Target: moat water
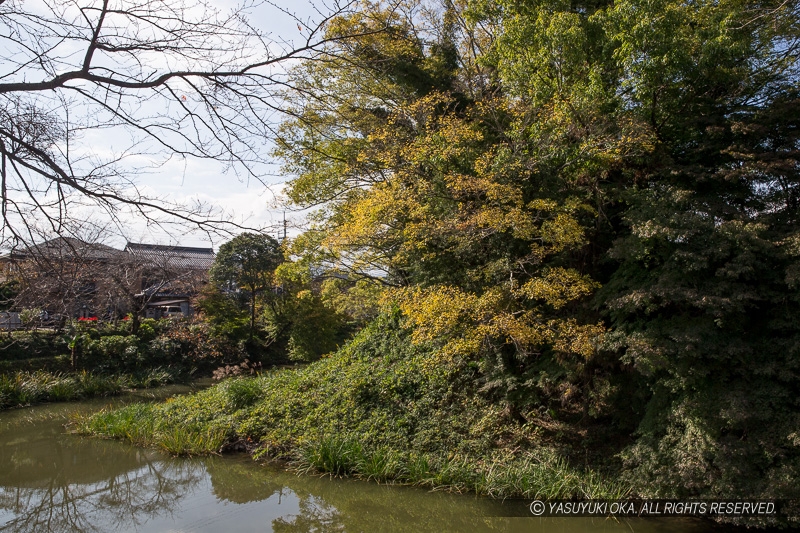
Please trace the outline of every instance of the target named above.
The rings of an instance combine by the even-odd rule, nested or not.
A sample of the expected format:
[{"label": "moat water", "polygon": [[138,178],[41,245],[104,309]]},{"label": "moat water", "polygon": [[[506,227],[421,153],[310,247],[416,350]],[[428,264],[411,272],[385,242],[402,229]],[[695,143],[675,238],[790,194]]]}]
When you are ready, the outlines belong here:
[{"label": "moat water", "polygon": [[468,495],[451,494],[410,487],[380,485],[363,481],[296,475],[274,466],[259,465],[245,455],[203,458],[175,458],[161,452],[133,447],[127,443],[70,435],[64,427],[74,415],[92,412],[112,404],[161,398],[190,391],[189,387],[170,387],[151,392],[146,391],[119,398],[37,406],[0,412],[0,532],[208,532],[223,533],[246,532],[500,532],[609,533],[613,532],[660,533],[707,531],[708,523],[677,518],[658,520],[633,519],[508,517],[518,510],[511,504]]}]

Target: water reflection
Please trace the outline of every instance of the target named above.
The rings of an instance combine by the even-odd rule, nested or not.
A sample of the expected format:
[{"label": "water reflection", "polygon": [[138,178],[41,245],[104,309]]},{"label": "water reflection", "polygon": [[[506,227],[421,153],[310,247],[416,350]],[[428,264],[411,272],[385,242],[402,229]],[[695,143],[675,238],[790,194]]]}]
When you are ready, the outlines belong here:
[{"label": "water reflection", "polygon": [[489,500],[402,487],[390,487],[356,481],[297,476],[278,469],[256,465],[247,457],[176,459],[151,450],[137,449],[122,443],[64,435],[63,425],[69,412],[99,409],[100,403],[44,406],[0,413],[0,526],[0,531],[29,532],[184,531],[213,531],[337,532],[341,531],[390,532],[504,531],[609,532],[701,531],[705,525],[692,522],[616,521],[595,519],[492,518],[498,504]]}]

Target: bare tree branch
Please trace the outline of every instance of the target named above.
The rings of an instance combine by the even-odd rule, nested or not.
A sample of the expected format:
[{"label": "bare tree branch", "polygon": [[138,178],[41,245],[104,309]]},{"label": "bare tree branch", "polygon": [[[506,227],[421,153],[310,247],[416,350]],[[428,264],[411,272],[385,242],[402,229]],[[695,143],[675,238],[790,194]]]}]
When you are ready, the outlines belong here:
[{"label": "bare tree branch", "polygon": [[[99,209],[116,225],[124,226],[127,214],[138,215],[154,225],[181,224],[208,231],[243,229],[247,225],[212,206],[200,204],[185,205],[141,188],[136,178],[159,171],[176,158],[214,160],[238,176],[265,182],[268,139],[275,136],[277,117],[286,108],[279,95],[292,83],[285,72],[296,62],[323,59],[329,44],[342,35],[331,36],[325,29],[330,21],[355,9],[355,0],[337,0],[315,25],[270,2],[250,3],[224,14],[206,0],[0,0],[0,46],[4,51],[0,66],[0,210],[3,223],[0,241],[31,242],[35,228],[45,227],[57,234],[80,210]],[[298,44],[274,38],[254,28],[247,18],[251,9],[268,6],[296,20],[301,38]]]}]

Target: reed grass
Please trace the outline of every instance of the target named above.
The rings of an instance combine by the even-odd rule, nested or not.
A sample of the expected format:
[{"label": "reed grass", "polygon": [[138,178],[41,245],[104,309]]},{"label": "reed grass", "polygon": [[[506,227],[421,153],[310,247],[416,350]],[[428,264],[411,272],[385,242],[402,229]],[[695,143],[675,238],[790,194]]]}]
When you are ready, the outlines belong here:
[{"label": "reed grass", "polygon": [[157,431],[152,435],[153,445],[173,455],[205,455],[218,453],[227,439],[226,433],[218,429],[197,429],[188,431],[184,428],[175,427],[162,431]]},{"label": "reed grass", "polygon": [[516,497],[558,499],[619,499],[628,495],[630,490],[626,485],[607,479],[591,469],[578,469],[571,466],[553,450],[543,449],[525,456],[506,460],[495,460],[488,464],[475,457],[455,457],[443,458],[430,455],[404,454],[398,451],[385,448],[370,450],[364,448],[356,441],[334,437],[329,437],[303,446],[295,468],[301,474],[317,473],[335,476],[349,476],[367,480],[424,486],[436,490],[446,490],[458,492],[471,492],[496,498]]},{"label": "reed grass", "polygon": [[301,448],[298,464],[298,470],[307,473],[315,471],[336,476],[343,476],[352,474],[356,472],[358,463],[363,456],[363,451],[360,445],[355,441],[331,436],[312,443],[307,444]]},{"label": "reed grass", "polygon": [[105,409],[88,418],[80,418],[73,422],[73,430],[80,433],[125,440],[140,446],[158,448],[173,455],[203,455],[216,454],[229,437],[223,428],[207,426],[184,426],[164,423],[155,416],[156,405],[147,403],[135,403],[113,410]]},{"label": "reed grass", "polygon": [[58,402],[79,400],[100,396],[111,396],[133,388],[146,388],[174,382],[176,378],[174,374],[164,369],[155,369],[136,375],[105,375],[82,371],[74,373],[54,372],[39,370],[31,372],[20,371],[9,374],[0,374],[0,409],[17,407],[47,402]]}]

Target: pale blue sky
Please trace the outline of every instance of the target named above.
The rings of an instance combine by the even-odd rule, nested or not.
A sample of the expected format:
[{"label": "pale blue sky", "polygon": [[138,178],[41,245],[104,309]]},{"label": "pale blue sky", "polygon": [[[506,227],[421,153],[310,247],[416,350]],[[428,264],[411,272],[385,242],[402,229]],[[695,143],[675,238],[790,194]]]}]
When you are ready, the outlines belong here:
[{"label": "pale blue sky", "polygon": [[[16,234],[33,241],[52,237],[66,205],[67,220],[90,221],[72,234],[85,239],[103,229],[102,241],[120,247],[127,241],[217,247],[228,238],[217,235],[211,244],[208,235],[173,226],[169,232],[121,209],[106,213],[101,200],[88,200],[81,187],[94,191],[102,199],[117,195],[173,204],[213,206],[239,226],[270,229],[274,235],[281,231],[284,210],[278,203],[285,180],[289,179],[270,158],[271,139],[263,134],[284,118],[261,100],[251,99],[245,104],[215,97],[230,94],[207,80],[171,80],[167,88],[118,91],[80,79],[72,79],[56,90],[29,90],[4,92],[0,104],[23,124],[30,109],[52,121],[42,119],[43,131],[51,131],[51,159],[78,178],[79,186],[66,185],[34,170],[19,170],[7,188],[8,226],[0,227],[0,247],[14,245]],[[123,50],[96,48],[91,56],[92,72],[151,79],[170,70],[216,69],[218,64],[236,69],[306,44],[311,29],[340,6],[318,0],[245,0],[249,24],[260,31],[268,45],[241,33],[235,22],[224,31],[195,23],[192,28],[199,31],[181,34],[182,43],[197,53],[170,52],[171,33],[163,33],[169,24],[147,24],[149,13],[137,18],[124,10],[134,3],[116,0],[123,11],[113,11],[104,19],[102,38],[122,46]],[[94,31],[87,21],[100,16],[100,0],[12,0],[3,6],[8,16],[0,26],[0,79],[4,83],[45,81],[63,73],[80,71],[87,56],[86,46]],[[167,145],[181,152],[224,153],[213,139],[242,132],[249,165],[229,168],[217,160],[174,155]],[[240,6],[241,0],[164,0],[174,6],[208,3],[224,13]],[[125,44],[154,38],[157,49],[126,54]],[[298,61],[260,68],[256,73],[272,77]],[[236,116],[237,110],[257,108],[255,115],[270,125]],[[224,128],[218,120],[220,115],[239,120],[236,127]],[[203,6],[184,18],[202,20]],[[289,211],[290,227],[302,217]],[[149,4],[140,2],[136,9],[147,9]]]},{"label": "pale blue sky", "polygon": [[[283,209],[274,209],[285,177],[280,175],[278,166],[273,164],[260,169],[274,175],[266,178],[270,186],[266,187],[257,180],[238,177],[232,172],[225,173],[222,165],[204,160],[176,160],[168,163],[156,173],[137,179],[139,184],[150,189],[159,195],[165,195],[180,201],[195,199],[218,205],[228,213],[232,213],[235,220],[249,226],[278,228],[282,225]],[[290,11],[310,25],[321,19],[317,11],[327,12],[331,9],[319,2],[276,0],[275,5],[263,4],[250,10],[250,21],[257,29],[269,33],[278,41],[301,44],[304,38],[295,20],[280,11],[276,6]],[[124,228],[126,238],[133,241],[164,242],[194,246],[208,246],[208,238],[201,234],[188,234],[180,232],[169,235],[150,229],[140,220],[132,220],[130,226]],[[212,2],[224,10],[232,8],[241,3],[228,0],[216,0]],[[302,218],[290,212],[286,218],[297,220]],[[217,247],[223,241],[219,239],[212,243]],[[290,228],[289,233],[297,233]]]}]

